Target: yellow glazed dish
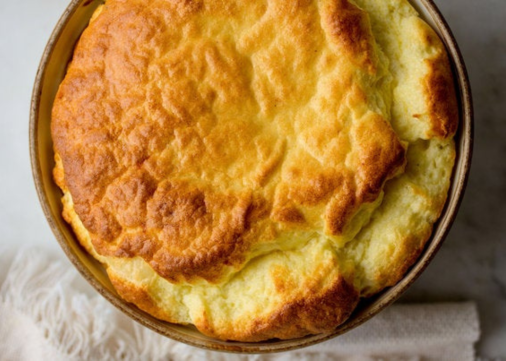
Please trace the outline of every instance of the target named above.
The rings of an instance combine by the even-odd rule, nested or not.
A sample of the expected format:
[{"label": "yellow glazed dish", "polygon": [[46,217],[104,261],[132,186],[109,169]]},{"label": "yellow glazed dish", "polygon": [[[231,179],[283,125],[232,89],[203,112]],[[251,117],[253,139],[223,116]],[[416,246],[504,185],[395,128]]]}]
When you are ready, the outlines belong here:
[{"label": "yellow glazed dish", "polygon": [[[190,324],[217,341],[213,345],[229,345],[228,340],[256,342],[257,351],[280,350],[287,341],[274,341],[280,346],[262,349],[257,341],[302,338],[301,346],[340,332],[359,318],[366,319],[376,304],[359,301],[395,284],[400,290],[404,280],[416,277],[416,265],[403,280],[404,275],[420,256],[432,234],[444,233],[445,227],[432,228],[442,211],[448,226],[462,189],[470,153],[470,123],[462,125],[464,158],[457,158],[457,173],[465,171],[450,193],[450,207],[443,211],[451,183],[456,151],[453,139],[459,120],[460,81],[455,85],[446,49],[435,33],[406,1],[348,1],[236,3],[172,3],[110,0],[100,7],[78,6],[91,20],[78,42],[68,68],[60,69],[61,84],[54,82],[52,112],[51,130],[55,153],[54,178],[64,193],[62,215],[74,230],[63,229],[63,238],[79,242],[103,267],[120,297],[159,319],[155,324],[192,334]],[[98,270],[102,267],[79,251],[89,264],[83,268]],[[393,299],[392,295],[376,305],[376,311]],[[140,317],[154,321],[143,312],[134,311]],[[115,304],[129,305],[114,295]],[[60,206],[53,203],[52,217]],[[59,218],[58,231],[66,227]],[[103,274],[93,276],[105,283]],[[183,338],[185,342],[210,347]],[[429,250],[421,261],[432,256]],[[109,283],[106,292],[115,292]]]}]

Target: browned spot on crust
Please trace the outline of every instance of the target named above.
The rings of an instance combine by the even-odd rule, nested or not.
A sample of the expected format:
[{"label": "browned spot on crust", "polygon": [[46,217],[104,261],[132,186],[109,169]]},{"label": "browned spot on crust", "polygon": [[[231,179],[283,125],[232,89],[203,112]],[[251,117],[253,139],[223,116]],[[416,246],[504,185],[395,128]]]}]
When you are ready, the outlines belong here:
[{"label": "browned spot on crust", "polygon": [[343,185],[343,175],[331,171],[326,173],[308,175],[306,170],[302,167],[292,169],[291,179],[295,179],[304,177],[308,179],[299,186],[290,188],[288,194],[288,198],[302,205],[313,206],[319,203],[328,201],[334,191]]},{"label": "browned spot on crust", "polygon": [[376,59],[373,47],[374,38],[372,32],[368,14],[347,0],[335,0],[329,2],[327,11],[324,12],[325,20],[332,36],[331,41],[346,53],[348,53],[355,63],[373,73],[377,70],[375,63]]},{"label": "browned spot on crust", "polygon": [[359,156],[360,167],[357,175],[358,195],[362,201],[371,201],[375,199],[382,188],[385,180],[389,179],[402,172],[404,166],[406,161],[405,156],[405,149],[395,133],[391,128],[387,121],[377,114],[371,113],[365,122],[360,123],[357,127],[354,135]]},{"label": "browned spot on crust", "polygon": [[145,259],[152,259],[155,253],[158,249],[156,240],[151,237],[147,236],[144,232],[140,232],[136,233],[130,234],[125,235],[114,254],[114,256],[119,257],[125,257],[132,258],[130,257],[140,256]]},{"label": "browned spot on crust", "polygon": [[431,124],[431,135],[445,139],[453,137],[457,129],[458,123],[458,110],[454,84],[446,53],[442,53],[435,58],[426,61],[427,66],[432,70],[427,76],[424,83],[426,91],[425,92],[429,108],[429,113]]},{"label": "browned spot on crust", "polygon": [[147,222],[146,226],[148,230],[160,230],[158,234],[158,249],[150,259],[146,259],[159,274],[168,279],[177,280],[181,277],[188,279],[198,276],[211,280],[217,279],[224,264],[232,264],[243,256],[245,245],[248,212],[251,212],[251,197],[247,195],[240,197],[228,196],[211,192],[204,192],[195,187],[184,182],[167,182],[160,185],[147,206]]},{"label": "browned spot on crust", "polygon": [[430,135],[438,138],[445,139],[453,137],[457,129],[459,116],[454,82],[450,64],[448,58],[444,45],[436,34],[427,24],[420,20],[419,25],[422,30],[422,37],[426,46],[436,49],[435,55],[424,61],[429,70],[427,75],[423,81],[424,92],[428,108],[428,113],[431,124]]},{"label": "browned spot on crust", "polygon": [[298,209],[292,206],[288,205],[289,206],[284,206],[276,208],[273,213],[273,219],[278,220],[276,221],[287,223],[302,223],[305,221],[304,216]]},{"label": "browned spot on crust", "polygon": [[353,216],[360,204],[360,199],[357,199],[356,191],[353,187],[353,183],[349,182],[345,182],[335,193],[334,196],[327,206],[325,217],[328,232],[333,235],[338,235],[342,234],[346,225],[351,217]]}]

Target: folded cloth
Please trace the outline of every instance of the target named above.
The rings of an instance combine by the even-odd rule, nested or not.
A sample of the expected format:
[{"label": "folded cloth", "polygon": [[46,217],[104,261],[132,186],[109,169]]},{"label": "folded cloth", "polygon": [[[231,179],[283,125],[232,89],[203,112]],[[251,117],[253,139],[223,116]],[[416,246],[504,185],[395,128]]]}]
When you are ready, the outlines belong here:
[{"label": "folded cloth", "polygon": [[379,314],[365,324],[341,336],[320,344],[296,351],[266,355],[236,355],[202,350],[165,338],[136,323],[118,311],[99,295],[91,291],[72,266],[65,259],[54,259],[40,250],[23,249],[12,258],[5,252],[0,252],[0,349],[0,360],[29,361],[43,360],[201,360],[224,361],[233,360],[339,360],[354,361],[377,360],[474,360],[474,344],[479,338],[478,314],[474,303],[404,304],[395,304]]}]

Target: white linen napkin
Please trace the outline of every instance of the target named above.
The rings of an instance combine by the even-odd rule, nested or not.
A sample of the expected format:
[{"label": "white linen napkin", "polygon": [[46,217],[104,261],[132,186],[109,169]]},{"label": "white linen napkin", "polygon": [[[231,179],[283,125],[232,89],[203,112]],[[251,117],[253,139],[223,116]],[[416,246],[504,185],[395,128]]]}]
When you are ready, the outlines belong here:
[{"label": "white linen napkin", "polygon": [[136,323],[118,311],[104,299],[89,288],[69,263],[63,259],[54,259],[40,250],[23,249],[12,258],[0,250],[0,361],[115,360],[210,360],[214,361],[243,360],[335,360],[355,361],[378,360],[412,361],[419,360],[456,360],[469,361],[474,359],[474,343],[478,340],[480,332],[476,306],[473,302],[436,304],[395,304],[379,314],[365,324],[344,335],[320,344],[300,350],[270,355],[236,355],[201,350],[163,337]]}]

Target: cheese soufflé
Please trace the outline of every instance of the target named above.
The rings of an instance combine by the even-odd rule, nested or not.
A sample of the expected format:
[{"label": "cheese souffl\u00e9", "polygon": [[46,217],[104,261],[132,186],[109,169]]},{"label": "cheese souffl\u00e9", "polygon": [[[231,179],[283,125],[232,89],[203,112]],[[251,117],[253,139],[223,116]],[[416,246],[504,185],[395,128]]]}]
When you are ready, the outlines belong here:
[{"label": "cheese souffl\u00e9", "polygon": [[63,192],[63,216],[84,248],[103,265],[119,296],[157,318],[179,324],[192,324],[205,335],[224,340],[253,341],[294,338],[332,331],[350,316],[360,300],[397,283],[419,257],[444,206],[450,184],[455,156],[454,136],[458,121],[458,109],[450,64],[443,43],[406,0],[194,0],[108,0],[97,9],[79,41],[53,105],[51,129],[56,161],[54,179]]}]

